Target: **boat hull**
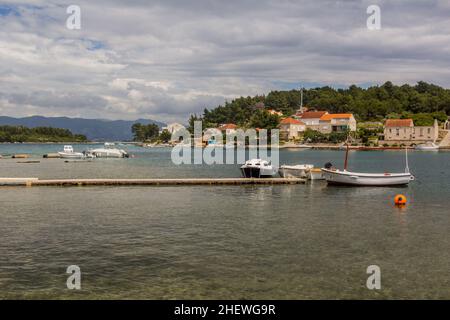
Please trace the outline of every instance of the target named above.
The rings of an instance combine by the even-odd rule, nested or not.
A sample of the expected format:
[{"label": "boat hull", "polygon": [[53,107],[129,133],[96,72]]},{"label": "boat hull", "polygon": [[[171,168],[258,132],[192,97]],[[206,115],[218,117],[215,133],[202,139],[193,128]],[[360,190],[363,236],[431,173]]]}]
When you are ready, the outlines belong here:
[{"label": "boat hull", "polygon": [[119,151],[121,150],[117,150],[99,149],[95,149],[90,151],[90,153],[94,155],[95,157],[100,158],[123,158],[127,157],[127,154],[124,152]]},{"label": "boat hull", "polygon": [[308,176],[308,179],[313,180],[325,180],[325,179],[321,170],[316,168],[317,169],[311,169]]},{"label": "boat hull", "polygon": [[433,147],[423,146],[419,146],[415,148],[415,150],[420,151],[439,151],[439,147]]},{"label": "boat hull", "polygon": [[367,186],[396,186],[407,185],[415,178],[409,173],[381,174],[372,174],[356,173],[345,171],[322,169],[322,174],[328,184],[339,185]]},{"label": "boat hull", "polygon": [[82,153],[72,153],[58,152],[60,158],[69,159],[81,159],[85,157],[86,156]]},{"label": "boat hull", "polygon": [[284,178],[308,178],[311,168],[309,167],[296,168],[293,166],[281,166],[279,170],[279,175]]},{"label": "boat hull", "polygon": [[246,168],[241,168],[241,172],[243,177],[246,178],[271,178],[273,177],[273,173],[269,171],[262,169],[254,167],[244,167]]}]

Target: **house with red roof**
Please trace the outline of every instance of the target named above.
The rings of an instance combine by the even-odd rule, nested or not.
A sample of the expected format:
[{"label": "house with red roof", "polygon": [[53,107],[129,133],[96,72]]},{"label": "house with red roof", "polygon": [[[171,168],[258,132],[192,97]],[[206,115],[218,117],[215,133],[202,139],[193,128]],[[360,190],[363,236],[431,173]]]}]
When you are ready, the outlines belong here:
[{"label": "house with red roof", "polygon": [[308,111],[301,114],[298,118],[299,120],[305,123],[306,127],[309,129],[318,131],[322,133],[328,134],[332,132],[344,132],[348,130],[352,131],[356,131],[356,121],[353,115],[349,113],[331,114],[326,111]]},{"label": "house with red roof", "polygon": [[329,113],[326,111],[306,111],[308,112],[304,112],[299,115],[295,116],[295,118],[301,121],[310,129],[319,131],[320,118],[324,115]]},{"label": "house with red roof", "polygon": [[356,131],[357,127],[357,123],[355,118],[354,118],[353,114],[348,113],[330,114],[327,113],[321,116],[319,120],[319,131],[323,133],[340,132],[352,131]]},{"label": "house with red roof", "polygon": [[239,127],[235,124],[231,123],[226,123],[228,124],[221,124],[217,129],[221,131],[226,134],[232,134],[236,132],[236,129]]},{"label": "house with red roof", "polygon": [[302,133],[306,130],[306,124],[303,122],[299,120],[295,119],[291,117],[289,117],[282,120],[281,121],[279,125],[280,135],[280,139],[285,140],[294,140],[300,137]]},{"label": "house with red roof", "polygon": [[439,135],[439,126],[437,120],[435,120],[433,126],[415,126],[412,119],[387,119],[385,123],[384,134],[384,142],[394,143],[415,144],[427,142],[434,142],[438,139]]}]

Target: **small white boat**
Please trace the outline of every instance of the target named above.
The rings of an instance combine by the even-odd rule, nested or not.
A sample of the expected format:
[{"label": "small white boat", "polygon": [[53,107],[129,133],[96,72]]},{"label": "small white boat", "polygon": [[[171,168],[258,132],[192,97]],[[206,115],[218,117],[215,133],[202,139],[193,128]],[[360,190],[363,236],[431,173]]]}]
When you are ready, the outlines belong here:
[{"label": "small white boat", "polygon": [[375,186],[383,186],[406,185],[411,181],[415,179],[409,172],[401,173],[364,173],[350,172],[345,170],[341,171],[337,169],[328,169],[322,168],[322,173],[325,179],[330,184],[344,185]]},{"label": "small white boat", "polygon": [[260,159],[253,159],[246,161],[244,165],[240,167],[243,178],[268,178],[272,177],[277,173],[277,169],[273,168],[270,162]]},{"label": "small white boat", "polygon": [[112,143],[105,143],[103,148],[98,148],[90,150],[89,151],[90,154],[98,158],[125,158],[129,157],[129,155],[125,150],[114,148],[114,144]]},{"label": "small white boat", "polygon": [[407,185],[410,181],[414,180],[414,176],[409,172],[408,159],[408,154],[406,148],[406,167],[404,173],[364,173],[347,171],[348,155],[348,143],[346,153],[344,169],[343,171],[334,168],[331,163],[327,163],[324,168],[321,169],[323,176],[328,184],[363,186],[390,186]]},{"label": "small white boat", "polygon": [[64,151],[58,153],[61,158],[72,159],[81,159],[85,157],[85,154],[83,153],[78,152],[74,152],[74,150],[72,146],[70,145],[65,145],[64,147]]},{"label": "small white boat", "polygon": [[311,180],[325,180],[324,176],[323,175],[322,170],[319,168],[312,168],[309,172],[308,179]]},{"label": "small white boat", "polygon": [[309,172],[314,166],[310,164],[302,164],[300,165],[282,165],[279,170],[279,175],[284,178],[308,178]]},{"label": "small white boat", "polygon": [[415,150],[424,151],[437,151],[439,150],[439,146],[432,142],[428,142],[428,143],[416,145]]}]

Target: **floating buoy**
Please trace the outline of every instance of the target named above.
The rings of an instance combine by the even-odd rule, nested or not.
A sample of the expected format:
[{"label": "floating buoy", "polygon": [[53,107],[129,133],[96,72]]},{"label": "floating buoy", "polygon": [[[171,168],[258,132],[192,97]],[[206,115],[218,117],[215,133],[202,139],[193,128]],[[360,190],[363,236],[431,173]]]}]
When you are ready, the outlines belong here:
[{"label": "floating buoy", "polygon": [[395,196],[394,201],[395,205],[400,206],[406,205],[407,201],[407,199],[404,195],[400,194],[399,194]]}]

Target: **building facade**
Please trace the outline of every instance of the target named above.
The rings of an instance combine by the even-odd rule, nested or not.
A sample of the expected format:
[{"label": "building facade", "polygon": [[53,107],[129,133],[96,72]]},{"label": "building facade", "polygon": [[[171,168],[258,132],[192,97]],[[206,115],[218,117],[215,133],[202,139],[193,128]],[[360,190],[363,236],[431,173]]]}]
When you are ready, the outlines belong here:
[{"label": "building facade", "polygon": [[303,122],[299,120],[289,117],[284,119],[280,122],[279,128],[280,132],[280,139],[285,140],[294,140],[300,137],[302,133],[306,130],[306,124]]},{"label": "building facade", "polygon": [[219,130],[223,133],[229,135],[227,134],[232,134],[236,133],[236,131],[238,127],[236,124],[230,123],[226,123],[228,124],[223,124],[218,127],[218,131]]},{"label": "building facade", "polygon": [[303,113],[297,118],[297,119],[304,123],[306,127],[312,130],[320,131],[320,121],[321,117],[329,113],[326,111],[308,111]]},{"label": "building facade", "polygon": [[[161,132],[165,130],[169,131],[172,136],[175,132],[176,133],[181,130],[186,129],[182,124],[178,123],[170,123],[165,127],[161,128]],[[172,137],[170,141],[173,142],[178,142],[179,140],[179,138],[176,139]]]},{"label": "building facade", "polygon": [[333,132],[337,132],[356,131],[357,125],[356,119],[354,118],[353,114],[325,114],[320,118],[319,123],[319,132],[328,134]]},{"label": "building facade", "polygon": [[413,144],[428,142],[434,142],[438,139],[439,135],[439,126],[437,120],[435,120],[433,126],[414,126],[413,119],[388,119],[385,124],[384,135],[384,142],[396,143]]}]

